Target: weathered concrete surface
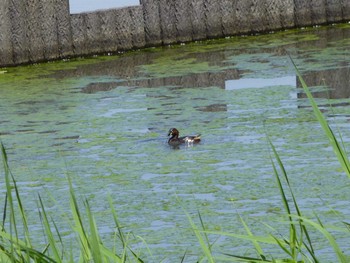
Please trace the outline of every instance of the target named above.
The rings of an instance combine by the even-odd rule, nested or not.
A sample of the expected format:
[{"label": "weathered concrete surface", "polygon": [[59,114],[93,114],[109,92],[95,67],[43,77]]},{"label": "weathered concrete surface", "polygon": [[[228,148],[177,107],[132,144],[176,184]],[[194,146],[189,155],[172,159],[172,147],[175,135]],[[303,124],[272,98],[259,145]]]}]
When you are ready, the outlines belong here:
[{"label": "weathered concrete surface", "polygon": [[266,32],[288,28],[340,22],[350,20],[350,0],[344,0],[140,0],[140,6],[121,8],[78,14],[69,15],[69,0],[2,0],[0,7],[0,66],[7,66],[70,57],[122,51],[150,46],[165,45],[169,44],[259,32]]},{"label": "weathered concrete surface", "polygon": [[76,14],[71,16],[72,37],[73,39],[73,51],[74,55],[79,56],[88,54],[87,30],[86,20],[87,14]]},{"label": "weathered concrete surface", "polygon": [[25,8],[28,14],[30,14],[27,19],[23,21],[24,26],[23,30],[27,37],[28,45],[27,45],[29,57],[30,62],[40,61],[44,61],[44,49],[45,45],[42,33],[43,34],[46,31],[43,31],[42,26],[44,22],[41,15],[43,7],[41,0],[29,0],[27,1],[22,1],[26,4]]},{"label": "weathered concrete surface", "polygon": [[42,27],[42,34],[41,32],[42,41],[44,44],[44,56],[45,60],[51,60],[56,59],[60,57],[60,50],[58,36],[59,36],[58,32],[58,28],[56,25],[57,15],[56,10],[60,7],[55,4],[57,1],[54,0],[46,0],[45,9],[43,5],[40,13],[41,17]]},{"label": "weathered concrete surface", "polygon": [[102,11],[78,14],[71,15],[71,21],[74,51],[74,55],[79,56],[83,55],[113,52],[128,50],[135,48],[140,48],[146,46],[142,6],[133,7],[118,9],[113,9]]},{"label": "weathered concrete surface", "polygon": [[9,37],[12,44],[13,62],[15,65],[25,63],[30,61],[28,46],[28,40],[27,35],[25,30],[27,19],[26,11],[25,6],[25,1],[20,1],[16,3],[13,1],[9,1],[9,8],[7,13],[10,19],[11,23],[11,30],[10,28],[11,33]]},{"label": "weathered concrete surface", "polygon": [[0,51],[1,57],[0,62],[0,66],[13,65],[36,62],[66,57],[72,55],[72,38],[70,22],[70,15],[68,11],[68,0],[61,1],[49,0],[41,0],[15,1],[5,0],[1,3],[0,12]]},{"label": "weathered concrete surface", "polygon": [[116,15],[116,34],[118,41],[119,50],[123,51],[125,50],[129,50],[133,48],[132,33],[132,28],[131,26],[133,22],[133,18],[132,18],[128,8],[122,8],[124,9],[119,9],[117,14]]},{"label": "weathered concrete surface", "polygon": [[158,4],[159,0],[140,0],[140,2],[143,8],[143,14],[144,24],[145,36],[146,46],[150,46],[159,45],[162,43],[161,30],[161,24],[159,6]]},{"label": "weathered concrete surface", "polygon": [[11,38],[11,23],[9,11],[10,0],[3,0],[0,6],[0,60],[0,66],[3,65],[10,65],[14,63],[13,60],[13,50]]},{"label": "weathered concrete surface", "polygon": [[207,38],[215,38],[222,37],[222,22],[221,9],[220,4],[221,6],[221,1],[204,0],[204,13],[205,18],[204,22],[206,26],[206,32]]},{"label": "weathered concrete surface", "polygon": [[343,19],[341,20],[345,21],[349,21],[350,19],[350,1],[348,0],[341,0],[342,10]]},{"label": "weathered concrete surface", "polygon": [[[68,57],[73,54],[73,45],[71,27],[71,19],[69,9],[69,0],[62,0],[58,1],[54,1],[54,13],[51,14],[56,17],[56,24],[58,31],[57,30],[58,37],[59,57],[63,58],[64,57]],[[41,0],[45,3],[46,0]]]},{"label": "weathered concrete surface", "polygon": [[102,51],[101,48],[100,41],[102,37],[101,30],[101,25],[100,12],[93,12],[91,13],[87,13],[85,16],[85,27],[83,30],[85,29],[86,33],[85,35],[86,35],[85,41],[87,42],[87,52],[89,53],[96,54]]},{"label": "weathered concrete surface", "polygon": [[193,31],[191,19],[190,8],[190,2],[192,1],[184,0],[177,0],[179,1],[175,1],[175,13],[177,37],[177,42],[186,42],[193,41]]},{"label": "weathered concrete surface", "polygon": [[143,14],[143,10],[142,6],[138,6],[136,7],[132,7],[128,8],[130,15],[131,22],[130,27],[132,43],[132,47],[135,48],[141,48],[146,46],[147,44],[145,30],[145,24]]},{"label": "weathered concrete surface", "polygon": [[202,21],[205,21],[205,16],[204,1],[206,0],[191,0],[189,4],[189,13],[192,23],[192,32],[193,40],[199,40],[206,39],[207,35],[206,34],[206,26],[204,22]]}]

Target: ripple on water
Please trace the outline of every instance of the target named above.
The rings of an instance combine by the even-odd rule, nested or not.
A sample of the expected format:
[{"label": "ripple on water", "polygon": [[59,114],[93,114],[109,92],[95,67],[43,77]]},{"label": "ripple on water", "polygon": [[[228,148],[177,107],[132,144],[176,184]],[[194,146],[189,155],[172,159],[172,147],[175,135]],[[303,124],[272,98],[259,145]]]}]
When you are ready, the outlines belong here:
[{"label": "ripple on water", "polygon": [[[166,256],[170,262],[178,262],[188,248],[190,254],[197,255],[200,248],[183,211],[183,206],[200,226],[197,216],[199,211],[207,229],[228,229],[234,233],[242,230],[237,213],[245,219],[254,232],[266,234],[265,223],[278,227],[284,213],[271,162],[266,136],[273,142],[284,164],[297,199],[304,214],[312,216],[315,211],[325,224],[342,221],[339,217],[349,218],[348,201],[350,197],[346,176],[343,175],[300,87],[289,59],[284,52],[285,48],[296,51],[291,53],[313,91],[332,127],[339,127],[347,148],[349,143],[349,76],[347,39],[339,39],[349,34],[348,30],[332,27],[327,35],[323,29],[282,32],[275,35],[247,37],[195,43],[187,45],[111,57],[48,63],[9,69],[0,77],[1,140],[7,148],[12,171],[29,204],[29,222],[37,227],[36,198],[38,191],[43,199],[57,199],[56,205],[49,203],[51,211],[65,215],[69,206],[66,174],[70,175],[79,197],[88,199],[96,214],[96,220],[107,242],[114,233],[107,197],[111,196],[123,227],[144,238],[153,250],[155,261],[160,261]],[[170,127],[177,127],[183,135],[201,132],[203,141],[192,147],[182,146],[174,149],[167,144],[167,133]],[[251,248],[251,244],[225,237],[217,241],[220,248],[239,253]],[[70,240],[69,227],[57,220],[67,232],[63,235]],[[329,255],[329,249],[320,251]]]}]

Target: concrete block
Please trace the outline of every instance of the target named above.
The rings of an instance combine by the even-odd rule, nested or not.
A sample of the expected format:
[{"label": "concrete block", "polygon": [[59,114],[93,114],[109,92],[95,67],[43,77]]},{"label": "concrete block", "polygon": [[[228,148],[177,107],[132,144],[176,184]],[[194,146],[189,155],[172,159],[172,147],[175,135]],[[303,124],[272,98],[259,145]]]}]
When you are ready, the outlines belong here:
[{"label": "concrete block", "polygon": [[280,12],[279,15],[282,29],[283,28],[293,28],[295,25],[295,15],[294,0],[277,0],[276,2],[279,7]]},{"label": "concrete block", "polygon": [[221,5],[222,26],[222,31],[224,36],[231,36],[239,33],[239,29],[235,26],[238,22],[237,20],[235,6],[234,1],[230,0],[222,0]]},{"label": "concrete block", "polygon": [[133,48],[132,37],[131,29],[132,19],[129,11],[126,7],[121,9],[116,9],[116,14],[115,12],[116,18],[115,16],[116,20],[115,28],[116,30],[118,50],[128,50]]},{"label": "concrete block", "polygon": [[159,0],[159,10],[160,20],[162,43],[166,45],[172,43],[176,43],[177,39],[176,37],[177,35],[176,24],[175,5],[175,1],[171,0]]},{"label": "concrete block", "polygon": [[59,53],[58,36],[57,19],[56,6],[55,4],[56,0],[46,0],[44,4],[46,5],[42,4],[41,14],[43,22],[41,26],[43,32],[42,32],[41,36],[45,45],[44,46],[44,57],[46,60],[50,60],[59,58],[60,52]]},{"label": "concrete block", "polygon": [[304,26],[308,26],[312,24],[311,10],[312,10],[311,2],[307,0],[296,0],[294,1],[295,19],[295,26],[300,27]]},{"label": "concrete block", "polygon": [[146,45],[145,24],[143,14],[143,10],[142,6],[136,6],[128,8],[129,14],[130,12],[131,22],[130,29],[131,33],[132,43],[133,48],[138,48],[145,47]]},{"label": "concrete block", "polygon": [[25,6],[27,14],[27,18],[25,23],[25,27],[24,29],[28,39],[28,43],[29,59],[30,62],[36,62],[44,60],[44,51],[46,43],[45,44],[42,36],[47,33],[44,31],[42,25],[46,22],[42,20],[42,13],[44,12],[42,2],[41,0],[27,0],[25,2],[26,6]]},{"label": "concrete block", "polygon": [[236,18],[234,22],[235,22],[235,26],[238,30],[240,34],[243,34],[251,32],[252,28],[251,27],[251,22],[252,16],[251,12],[252,0],[237,0],[235,1],[234,2],[235,16]]},{"label": "concrete block", "polygon": [[280,29],[284,28],[284,27],[281,20],[282,16],[281,17],[281,12],[283,12],[281,5],[284,1],[278,0],[266,0],[264,4],[266,20],[266,27],[265,31],[271,31]]},{"label": "concrete block", "polygon": [[0,6],[0,67],[3,66],[12,65],[13,63],[13,59],[11,36],[11,25],[9,7],[9,0],[3,0],[2,4]]},{"label": "concrete block", "polygon": [[216,38],[221,37],[223,36],[222,25],[221,8],[220,6],[221,2],[216,0],[204,0],[204,5],[205,19],[204,21],[206,25],[206,32],[207,38]]},{"label": "concrete block", "polygon": [[350,21],[350,1],[348,0],[341,0],[342,10],[343,19],[344,23],[346,21]]},{"label": "concrete block", "polygon": [[9,11],[10,18],[11,24],[11,39],[13,50],[13,61],[16,65],[30,62],[29,61],[29,49],[28,45],[29,43],[28,38],[26,32],[27,18],[28,18],[26,10],[26,5],[25,1],[19,1],[15,2],[10,0]]},{"label": "concrete block", "polygon": [[61,0],[59,1],[55,1],[55,11],[57,15],[57,19],[58,39],[58,43],[59,47],[60,57],[68,57],[73,54],[73,44],[72,37],[71,24],[70,17],[69,4],[69,0]]},{"label": "concrete block", "polygon": [[326,9],[325,0],[310,0],[311,6],[311,14],[312,24],[315,25],[319,25],[323,24],[327,22]]},{"label": "concrete block", "polygon": [[343,18],[342,5],[340,0],[325,0],[327,20],[327,22],[332,23],[339,22],[343,21]]},{"label": "concrete block", "polygon": [[250,9],[251,17],[251,22],[250,20],[251,25],[250,28],[251,28],[253,32],[263,32],[268,31],[268,26],[267,13],[266,0],[251,0],[252,4]]},{"label": "concrete block", "polygon": [[86,39],[85,38],[87,51],[90,54],[96,54],[101,53],[101,48],[102,50],[100,39],[101,41],[102,36],[101,29],[101,24],[100,13],[98,12],[91,12],[89,13],[85,13]]},{"label": "concrete block", "polygon": [[159,0],[142,0],[141,5],[142,3],[145,29],[145,37],[147,46],[159,45],[162,43],[161,32],[161,28],[159,12],[159,6],[158,4]]},{"label": "concrete block", "polygon": [[99,15],[100,19],[100,41],[99,39],[101,49],[100,52],[116,52],[118,49],[118,37],[116,27],[117,20],[116,19],[118,15],[118,13],[116,9],[110,9],[112,10],[101,11]]},{"label": "concrete block", "polygon": [[79,56],[83,55],[88,54],[88,50],[87,45],[88,44],[87,39],[88,39],[87,34],[87,28],[86,19],[87,15],[86,13],[83,13],[79,14],[75,14],[71,15],[72,36],[73,42],[73,53],[75,56]]},{"label": "concrete block", "polygon": [[206,24],[202,21],[205,21],[205,15],[204,0],[192,0],[191,2],[190,0],[189,14],[191,18],[192,26],[192,32],[193,40],[199,40],[206,39],[207,35],[205,34],[207,33]]},{"label": "concrete block", "polygon": [[[253,29],[258,22],[261,21],[260,31],[272,31],[286,28],[290,28],[294,26],[294,0],[264,0],[257,4],[255,4],[259,1],[255,1],[254,7],[256,5],[255,11],[251,13],[259,14],[255,16],[257,19],[252,26]],[[262,9],[262,12],[257,11]]]},{"label": "concrete block", "polygon": [[186,0],[176,0],[175,3],[175,16],[176,30],[177,42],[188,42],[193,40],[192,35],[193,31],[190,13],[190,1]]}]

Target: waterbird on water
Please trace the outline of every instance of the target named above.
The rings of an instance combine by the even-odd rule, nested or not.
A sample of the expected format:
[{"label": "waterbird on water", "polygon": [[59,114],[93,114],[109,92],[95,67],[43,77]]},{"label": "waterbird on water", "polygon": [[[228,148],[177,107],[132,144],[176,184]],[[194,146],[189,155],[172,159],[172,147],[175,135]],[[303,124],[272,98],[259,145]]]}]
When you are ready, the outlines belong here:
[{"label": "waterbird on water", "polygon": [[199,143],[201,139],[200,136],[200,134],[196,135],[187,136],[179,137],[179,131],[175,128],[171,128],[168,133],[168,136],[172,136],[168,139],[168,144],[173,146],[177,146],[181,144],[185,144],[189,145],[190,144]]}]

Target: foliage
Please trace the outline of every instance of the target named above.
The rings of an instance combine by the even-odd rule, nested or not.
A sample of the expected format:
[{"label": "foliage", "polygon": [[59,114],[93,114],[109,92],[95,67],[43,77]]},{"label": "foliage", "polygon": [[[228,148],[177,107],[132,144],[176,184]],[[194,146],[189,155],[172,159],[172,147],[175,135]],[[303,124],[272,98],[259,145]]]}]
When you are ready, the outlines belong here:
[{"label": "foliage", "polygon": [[[85,209],[85,215],[80,211],[71,180],[68,176],[70,199],[70,206],[73,218],[70,223],[75,234],[80,249],[78,259],[72,255],[65,255],[63,252],[63,244],[60,232],[54,221],[46,211],[44,203],[39,194],[39,206],[40,216],[43,227],[48,243],[42,250],[35,248],[32,242],[26,215],[15,179],[12,174],[8,165],[7,154],[4,146],[1,142],[2,161],[4,166],[6,186],[6,194],[2,225],[0,231],[0,262],[64,262],[137,262],[141,263],[144,261],[129,247],[129,240],[130,234],[126,235],[123,231],[116,212],[110,200],[110,209],[114,219],[116,232],[115,234],[122,245],[119,253],[105,246],[102,241],[92,212],[87,199],[84,203]],[[7,215],[10,216],[9,222],[6,221]],[[87,224],[84,224],[84,218],[87,218]],[[19,233],[21,228],[23,228],[23,234]]]},{"label": "foliage", "polygon": [[[272,262],[276,263],[285,262],[293,263],[306,262],[321,262],[314,249],[313,242],[310,236],[311,228],[317,229],[327,240],[330,246],[333,250],[339,262],[344,263],[348,262],[349,258],[344,253],[337,243],[334,236],[329,232],[319,219],[315,222],[303,216],[295,197],[284,166],[276,149],[267,135],[267,140],[272,153],[270,156],[272,166],[285,210],[288,218],[289,233],[289,237],[280,238],[272,234],[268,237],[262,237],[253,235],[249,227],[241,217],[240,218],[247,234],[247,236],[229,233],[210,231],[203,229],[199,230],[190,217],[189,218],[192,228],[198,239],[205,256],[209,262],[220,262],[224,260],[230,262]],[[234,237],[251,241],[257,253],[258,257],[250,257],[231,254],[224,254],[225,258],[215,258],[211,252],[210,246],[203,242],[203,236],[211,234]],[[307,85],[292,58],[290,57],[295,69],[297,75],[308,98],[317,119],[325,133],[345,173],[350,177],[350,165],[348,157],[343,145],[337,139],[327,121],[319,109]],[[275,258],[268,259],[259,243],[264,243],[273,244],[285,253],[286,258],[277,259]]]}]

